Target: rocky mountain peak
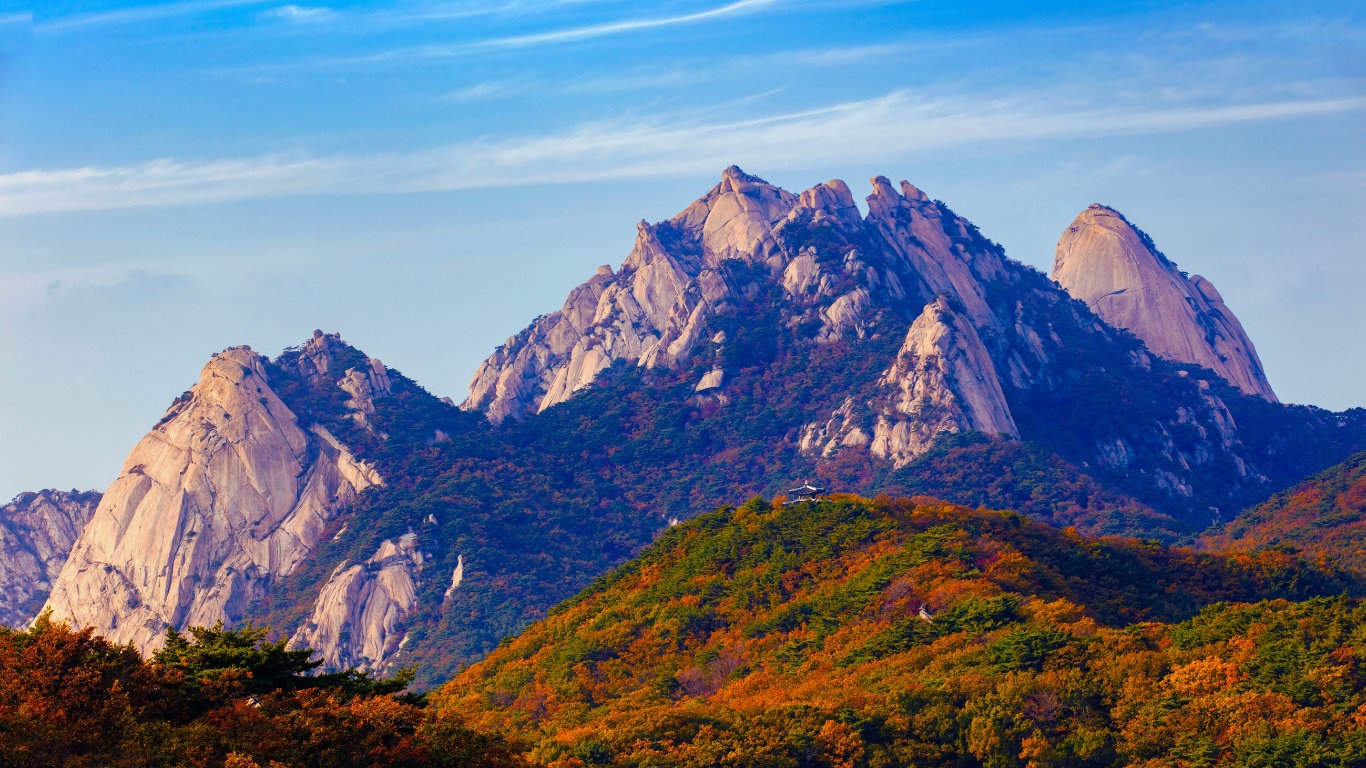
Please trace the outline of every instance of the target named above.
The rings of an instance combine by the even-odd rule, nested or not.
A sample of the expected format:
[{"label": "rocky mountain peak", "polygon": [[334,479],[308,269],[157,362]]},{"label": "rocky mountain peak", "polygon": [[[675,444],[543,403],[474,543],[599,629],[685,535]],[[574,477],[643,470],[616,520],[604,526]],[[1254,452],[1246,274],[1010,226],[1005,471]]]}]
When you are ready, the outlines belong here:
[{"label": "rocky mountain peak", "polygon": [[1189,277],[1156,248],[1151,239],[1116,210],[1095,203],[1082,212],[1064,232],[1057,246],[1052,278],[1073,297],[1083,301],[1108,324],[1133,332],[1154,353],[1173,362],[1196,364],[1214,371],[1245,393],[1277,401],[1252,342],[1238,320],[1209,280],[1199,276]]},{"label": "rocky mountain peak", "polygon": [[846,183],[837,178],[802,192],[798,197],[797,208],[813,211],[814,219],[828,218],[845,226],[856,226],[862,222],[862,216],[854,201],[852,193]]},{"label": "rocky mountain peak", "polygon": [[772,232],[774,225],[784,218],[797,202],[796,196],[757,177],[746,174],[734,165],[722,172],[722,181],[707,194],[669,221],[669,225],[700,247],[705,265],[713,268],[732,258],[748,261],[767,261],[779,250]]},{"label": "rocky mountain peak", "polygon": [[[830,457],[843,447],[868,445],[872,454],[902,467],[927,452],[941,435],[972,431],[1016,441],[1020,433],[1012,416],[994,364],[975,327],[947,295],[940,295],[931,300],[912,324],[894,362],[881,374],[875,396],[862,408],[851,398],[835,411],[829,421],[805,426],[801,446],[804,451]],[[859,413],[869,413],[873,422],[871,436],[864,428]]]},{"label": "rocky mountain peak", "polygon": [[[165,626],[210,626],[220,620],[231,625],[274,577],[291,572],[318,543],[328,522],[363,489],[382,482],[374,469],[362,463],[320,425],[303,425],[270,387],[266,359],[243,345],[216,354],[202,370],[198,383],[175,401],[155,427],[137,444],[81,534],[55,582],[47,603],[55,618],[80,626],[90,626],[116,642],[131,642],[143,653],[159,647]],[[316,371],[328,357],[320,353],[330,337],[314,336],[299,359]]]},{"label": "rocky mountain peak", "polygon": [[[981,239],[974,230],[906,181],[897,186],[881,175],[873,179],[867,220],[861,215],[847,184],[835,179],[795,195],[732,166],[723,171],[721,182],[674,217],[658,224],[638,223],[635,245],[618,272],[602,268],[570,293],[560,311],[544,316],[498,349],[476,372],[463,408],[482,411],[493,421],[523,417],[563,402],[618,360],[645,367],[672,366],[690,358],[710,318],[727,307],[753,299],[771,281],[795,299],[792,323],[816,322],[820,341],[835,340],[847,332],[862,333],[868,315],[889,309],[910,318],[932,296],[946,292],[956,297],[974,324],[989,326],[997,322],[987,305],[981,282],[1004,275],[999,249],[974,247]],[[734,276],[734,263],[765,266],[768,275]],[[828,227],[835,235],[821,238],[825,254],[809,243],[811,236]],[[883,254],[882,242],[892,251],[890,260]]]}]

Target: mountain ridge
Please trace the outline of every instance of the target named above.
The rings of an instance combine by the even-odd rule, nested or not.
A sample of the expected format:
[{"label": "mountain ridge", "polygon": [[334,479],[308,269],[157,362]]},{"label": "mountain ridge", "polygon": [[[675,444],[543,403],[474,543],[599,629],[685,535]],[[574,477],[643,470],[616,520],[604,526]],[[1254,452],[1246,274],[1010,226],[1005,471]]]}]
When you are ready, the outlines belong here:
[{"label": "mountain ridge", "polygon": [[[1212,371],[1151,356],[1136,336],[1109,326],[1041,273],[1011,260],[969,222],[913,186],[875,177],[867,216],[860,216],[846,184],[832,180],[795,195],[731,168],[716,188],[668,222],[642,226],[626,267],[601,270],[574,291],[557,317],[540,317],[480,369],[463,410],[334,335],[320,332],[271,361],[239,349],[241,374],[225,390],[240,409],[207,409],[192,391],[146,439],[184,428],[186,444],[219,446],[256,412],[279,448],[227,460],[222,493],[264,499],[251,477],[280,480],[257,521],[217,540],[229,553],[194,561],[195,546],[180,533],[166,534],[165,562],[198,562],[174,573],[227,582],[162,610],[160,592],[127,593],[102,620],[150,645],[164,622],[182,628],[190,616],[271,625],[281,638],[315,646],[331,669],[351,665],[380,674],[417,663],[420,687],[431,688],[650,543],[671,525],[732,499],[779,492],[803,476],[845,491],[938,494],[972,506],[989,503],[1082,531],[1182,540],[1347,455],[1366,433],[1366,412],[1333,413],[1244,395]],[[230,564],[289,518],[301,473],[322,465],[352,489],[310,511],[307,542],[279,560]],[[229,520],[208,501],[188,515],[160,490],[159,500],[136,516],[170,522],[137,530],[175,531],[184,519]],[[105,563],[133,574],[160,572],[160,561],[109,563],[82,555],[79,561],[98,586]],[[139,509],[123,491],[106,497],[107,522]],[[131,458],[120,486],[139,486],[138,463]],[[160,486],[182,488],[177,469]]]}]

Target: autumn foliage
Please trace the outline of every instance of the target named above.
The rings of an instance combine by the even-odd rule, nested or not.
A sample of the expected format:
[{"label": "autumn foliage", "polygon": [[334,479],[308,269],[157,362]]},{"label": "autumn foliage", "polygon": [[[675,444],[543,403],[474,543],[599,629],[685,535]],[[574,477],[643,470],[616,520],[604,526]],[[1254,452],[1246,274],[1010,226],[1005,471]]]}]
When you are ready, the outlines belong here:
[{"label": "autumn foliage", "polygon": [[396,692],[404,681],[379,681],[354,672],[312,677],[309,650],[287,651],[283,643],[265,643],[263,630],[195,629],[192,641],[172,633],[165,650],[146,662],[129,646],[115,646],[86,630],[76,632],[43,616],[27,631],[0,630],[0,766],[190,766],[244,768],[291,766],[516,766],[522,761],[498,738],[468,730],[453,713],[440,713]]},{"label": "autumn foliage", "polygon": [[1206,536],[1202,542],[1207,548],[1218,551],[1247,551],[1270,548],[1297,553],[1345,568],[1366,573],[1366,452],[1355,454],[1346,461],[1312,477],[1245,512],[1222,530]]},{"label": "autumn foliage", "polygon": [[533,761],[556,766],[828,766],[1351,765],[1366,760],[1366,613],[1357,598],[1361,585],[1339,573],[1315,569],[1282,551],[1216,556],[1131,540],[1085,538],[1008,513],[973,510],[927,499],[892,501],[840,497],[819,503],[783,506],[758,500],[675,527],[651,548],[455,678],[432,699],[438,712],[459,712],[475,728],[503,731],[528,744]]}]

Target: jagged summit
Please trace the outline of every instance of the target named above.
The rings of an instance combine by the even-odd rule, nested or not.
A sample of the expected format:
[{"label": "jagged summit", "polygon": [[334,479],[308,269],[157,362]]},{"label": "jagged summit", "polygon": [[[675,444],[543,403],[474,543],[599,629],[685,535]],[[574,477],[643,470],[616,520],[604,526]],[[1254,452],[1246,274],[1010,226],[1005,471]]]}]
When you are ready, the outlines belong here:
[{"label": "jagged summit", "polygon": [[[849,330],[860,334],[865,312],[890,307],[912,320],[929,299],[942,291],[954,294],[974,323],[993,323],[980,282],[1001,275],[1000,253],[963,247],[977,236],[971,225],[951,215],[906,181],[898,189],[884,176],[873,178],[867,218],[861,215],[848,185],[837,178],[795,195],[732,166],[723,170],[721,182],[670,220],[656,224],[639,223],[634,248],[617,272],[602,268],[570,294],[561,310],[544,316],[500,347],[475,373],[463,409],[483,411],[493,422],[534,414],[569,398],[617,360],[648,368],[673,367],[691,358],[709,318],[775,282],[793,299],[794,314],[808,313],[820,327],[819,339],[832,339]],[[799,236],[808,230],[828,226],[844,240],[839,254],[818,254],[818,248]],[[819,264],[818,255],[841,258],[841,264]],[[752,270],[741,274],[734,265],[748,265]]]},{"label": "jagged summit", "polygon": [[[1227,399],[1189,371],[1182,386],[1164,383],[1176,372],[1112,329],[1126,327],[1162,358],[1207,366],[1245,391],[1275,401],[1249,340],[1208,280],[1184,277],[1142,233],[1104,205],[1087,209],[1062,239],[1054,278],[1096,312],[1078,308],[1057,284],[1007,255],[972,224],[910,183],[874,176],[863,216],[847,183],[834,179],[794,195],[731,166],[712,189],[669,221],[640,225],[634,249],[618,271],[602,269],[572,291],[561,310],[544,316],[507,342],[479,367],[462,408],[484,413],[491,422],[523,418],[568,400],[615,363],[660,370],[655,382],[687,376],[689,396],[724,406],[744,394],[742,370],[764,362],[733,348],[740,328],[776,322],[765,334],[779,334],[800,356],[816,356],[822,344],[874,342],[878,370],[785,437],[805,455],[825,460],[865,453],[903,469],[920,460],[947,434],[979,433],[997,442],[1056,440],[1057,423],[1075,408],[1113,408],[1112,400],[1090,401],[1103,388],[1123,389],[1139,376],[1163,404],[1076,426],[1071,459],[1180,502],[1182,515],[1208,515],[1233,496],[1198,502],[1197,476],[1225,456],[1231,493],[1254,497],[1271,481],[1241,438]],[[901,350],[876,340],[904,339]]]},{"label": "jagged summit", "polygon": [[1095,203],[1079,214],[1058,242],[1052,276],[1070,295],[1083,301],[1107,323],[1133,332],[1156,354],[1171,361],[1197,364],[1211,369],[1244,392],[1277,401],[1253,345],[1238,320],[1209,281],[1198,275],[1187,277],[1155,247],[1151,239],[1116,210]]}]

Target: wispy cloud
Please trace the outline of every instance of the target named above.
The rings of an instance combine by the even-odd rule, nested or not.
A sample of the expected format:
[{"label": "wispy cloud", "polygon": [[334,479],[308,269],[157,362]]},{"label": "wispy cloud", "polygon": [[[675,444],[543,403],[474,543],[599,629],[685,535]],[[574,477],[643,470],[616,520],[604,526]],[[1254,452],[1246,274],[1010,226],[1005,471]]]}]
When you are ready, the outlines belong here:
[{"label": "wispy cloud", "polygon": [[306,68],[320,68],[418,60],[455,58],[490,52],[524,49],[570,43],[697,23],[752,13],[781,4],[781,0],[735,0],[727,4],[699,11],[668,16],[633,18],[559,28],[546,31],[486,38],[446,44],[430,44],[400,47],[364,55],[323,58],[275,65],[241,67],[225,71],[246,72],[276,71]]},{"label": "wispy cloud", "polygon": [[485,81],[457,89],[445,95],[442,100],[457,103],[471,102],[506,96],[521,92],[527,89],[528,83],[509,81]]},{"label": "wispy cloud", "polygon": [[56,32],[87,27],[130,24],[184,17],[241,7],[267,4],[273,0],[187,0],[185,1],[133,7],[109,11],[43,18],[35,25],[35,32]]},{"label": "wispy cloud", "polygon": [[510,140],[468,142],[412,153],[313,157],[267,156],[194,163],[164,159],[136,166],[29,171],[0,175],[0,217],[60,211],[170,205],[307,194],[362,194],[437,191],[648,176],[709,173],[734,162],[767,172],[805,167],[895,160],[916,152],[981,142],[1052,139],[1197,130],[1226,125],[1366,110],[1366,97],[1294,100],[1175,108],[1070,108],[1056,100],[1033,98],[981,101],[922,98],[901,90],[876,99],[842,103],[825,108],[738,121],[699,122],[655,119],[587,124],[563,133]]},{"label": "wispy cloud", "polygon": [[726,5],[701,11],[665,17],[628,19],[564,29],[506,37],[484,41],[479,44],[486,48],[519,48],[554,43],[571,42],[632,32],[706,21],[751,12],[777,4],[778,0],[737,0]]},{"label": "wispy cloud", "polygon": [[296,22],[303,22],[308,21],[315,22],[329,19],[336,15],[332,9],[325,7],[310,7],[293,4],[288,4],[267,10],[262,13],[264,17]]},{"label": "wispy cloud", "polygon": [[16,317],[54,303],[75,302],[86,304],[92,301],[128,306],[146,303],[186,289],[193,282],[189,274],[168,271],[154,266],[133,264],[68,268],[29,273],[5,273],[0,280],[0,315]]}]

